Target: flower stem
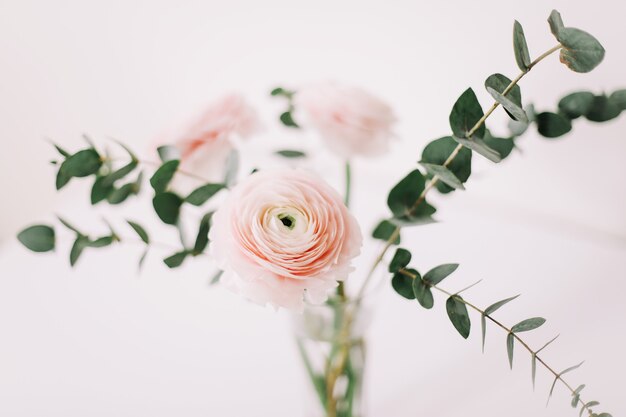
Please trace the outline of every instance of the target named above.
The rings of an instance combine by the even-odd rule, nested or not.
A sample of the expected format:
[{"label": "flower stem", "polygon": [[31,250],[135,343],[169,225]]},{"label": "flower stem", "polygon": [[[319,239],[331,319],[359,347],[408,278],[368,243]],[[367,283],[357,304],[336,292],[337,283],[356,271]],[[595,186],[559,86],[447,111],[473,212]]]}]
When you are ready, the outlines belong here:
[{"label": "flower stem", "polygon": [[350,207],[351,193],[351,177],[352,179],[351,170],[351,164],[349,160],[346,160],[345,165],[345,189],[344,202],[346,206],[346,207]]},{"label": "flower stem", "polygon": [[[393,232],[387,240],[383,248],[373,263],[359,291],[357,298],[362,296],[374,273],[388,250],[394,243],[400,235],[400,227],[396,226]],[[529,64],[526,70],[521,72],[515,79],[514,78],[502,93],[505,97],[531,69],[541,61],[553,53],[561,49],[562,45],[558,44],[542,54]],[[423,203],[427,194],[439,181],[439,176],[434,175],[409,210],[409,215],[414,213],[422,202]],[[468,132],[467,137],[469,140],[475,132],[480,128],[500,104],[496,100],[487,111]],[[448,167],[456,157],[464,145],[458,144],[443,164],[444,167]]]}]

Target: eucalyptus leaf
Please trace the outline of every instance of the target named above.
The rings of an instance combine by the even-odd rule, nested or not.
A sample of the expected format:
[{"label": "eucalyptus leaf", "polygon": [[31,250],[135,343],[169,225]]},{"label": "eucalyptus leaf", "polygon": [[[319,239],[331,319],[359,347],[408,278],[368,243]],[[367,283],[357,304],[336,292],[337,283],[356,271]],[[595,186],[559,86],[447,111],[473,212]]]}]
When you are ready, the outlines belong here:
[{"label": "eucalyptus leaf", "polygon": [[133,160],[131,162],[119,169],[115,171],[103,178],[102,185],[105,187],[113,185],[116,181],[121,179],[133,171],[138,165],[137,161]]},{"label": "eucalyptus leaf", "polygon": [[507,158],[515,147],[515,142],[513,137],[508,138],[504,138],[494,137],[488,129],[483,140],[488,147],[494,150],[499,153],[502,159]]},{"label": "eucalyptus leaf", "polygon": [[106,177],[97,177],[92,187],[90,195],[90,200],[92,205],[94,205],[106,199],[107,199],[108,195],[113,191],[114,187],[111,185],[105,185],[105,181]]},{"label": "eucalyptus leaf", "polygon": [[70,155],[71,154],[58,145],[54,143],[52,143],[52,144],[58,152],[59,154],[65,158],[69,157]]},{"label": "eucalyptus leaf", "polygon": [[209,285],[214,285],[218,283],[219,283],[220,279],[224,272],[225,271],[219,270],[213,275],[209,283]]},{"label": "eucalyptus leaf", "polygon": [[450,264],[443,264],[433,268],[427,272],[424,276],[424,281],[430,285],[435,285],[437,284],[454,272],[455,272],[459,265],[460,264],[452,263]]},{"label": "eucalyptus leaf", "polygon": [[189,254],[189,252],[187,251],[183,251],[176,253],[168,257],[163,260],[166,265],[170,268],[175,268],[181,266],[184,261]]},{"label": "eucalyptus leaf", "polygon": [[556,10],[552,10],[552,11],[548,19],[548,23],[549,23],[552,34],[558,39],[559,37],[559,33],[564,27],[564,26],[560,13]]},{"label": "eucalyptus leaf", "polygon": [[455,328],[463,338],[467,339],[469,336],[471,327],[471,323],[466,305],[462,302],[462,298],[458,295],[449,297],[446,302],[446,309],[449,318]]},{"label": "eucalyptus leaf", "polygon": [[200,254],[204,251],[208,244],[209,240],[208,235],[210,228],[210,224],[213,212],[209,212],[203,216],[200,222],[198,233],[195,242],[193,251],[193,255],[196,256]]},{"label": "eucalyptus leaf", "polygon": [[536,370],[537,358],[536,353],[533,352],[531,355],[531,375],[533,387],[534,390],[536,383]]},{"label": "eucalyptus leaf", "polygon": [[530,56],[526,40],[523,29],[520,23],[516,20],[514,23],[513,38],[515,58],[518,66],[522,71],[527,71],[531,62]]},{"label": "eucalyptus leaf", "polygon": [[70,251],[70,265],[73,266],[75,265],[83,251],[89,244],[89,239],[84,236],[77,236]]},{"label": "eucalyptus leaf", "polygon": [[225,184],[217,183],[210,183],[202,186],[196,189],[185,198],[185,201],[193,205],[198,206],[202,205],[216,194],[222,189],[226,188]]},{"label": "eucalyptus leaf", "polygon": [[611,120],[619,116],[621,112],[621,109],[615,101],[604,95],[594,96],[593,100],[585,116],[589,120],[595,122],[603,122]]},{"label": "eucalyptus leaf", "polygon": [[135,183],[129,183],[125,184],[119,188],[113,189],[107,196],[107,200],[109,204],[115,205],[120,204],[126,200],[130,195],[134,193],[135,187]]},{"label": "eucalyptus leaf", "polygon": [[437,176],[440,181],[451,187],[455,189],[465,189],[462,182],[447,168],[445,166],[432,164],[420,161],[420,163],[427,171],[430,175]]},{"label": "eucalyptus leaf", "polygon": [[410,300],[415,299],[415,294],[413,288],[413,278],[412,278],[406,274],[411,274],[415,276],[419,276],[419,274],[416,270],[412,269],[408,269],[403,271],[406,273],[397,273],[393,275],[391,283],[394,290],[400,295],[405,298]]},{"label": "eucalyptus leaf", "polygon": [[127,222],[136,233],[139,237],[144,243],[148,244],[150,243],[150,239],[148,234],[144,228],[139,224],[133,221],[129,220],[127,220]]},{"label": "eucalyptus leaf", "polygon": [[173,225],[177,223],[180,212],[180,208],[184,201],[177,195],[169,192],[156,194],[153,200],[153,206],[159,218],[166,224]]},{"label": "eucalyptus leaf", "polygon": [[157,170],[150,179],[150,183],[156,193],[160,193],[165,192],[170,182],[173,178],[179,166],[180,160],[170,160],[163,163]]},{"label": "eucalyptus leaf", "polygon": [[[483,111],[472,88],[468,88],[457,100],[454,105],[449,117],[449,123],[454,135],[459,138],[466,138],[469,132],[484,115]],[[479,138],[483,137],[485,130],[484,122],[475,132],[472,136]]]},{"label": "eucalyptus leaf", "polygon": [[[388,241],[398,227],[394,224],[388,220],[382,220],[375,228],[372,233],[372,237],[379,240]],[[401,242],[400,233],[393,243],[397,245]]]},{"label": "eucalyptus leaf", "polygon": [[621,89],[623,90],[618,90],[612,93],[609,98],[611,102],[612,102],[621,110],[626,110],[626,89]]},{"label": "eucalyptus leaf", "polygon": [[466,147],[475,151],[486,158],[495,163],[499,163],[502,159],[501,155],[495,150],[489,147],[482,139],[476,138],[468,139],[460,138],[455,136],[454,140]]},{"label": "eucalyptus leaf", "polygon": [[513,326],[511,330],[514,333],[524,332],[528,331],[533,330],[543,325],[547,321],[543,318],[539,317],[535,317],[533,318],[527,319]]},{"label": "eucalyptus leaf", "polygon": [[390,263],[388,268],[389,272],[394,273],[398,272],[401,269],[405,267],[410,263],[411,257],[411,253],[407,250],[402,248],[398,248],[395,253]]},{"label": "eucalyptus leaf", "polygon": [[275,152],[278,155],[287,158],[302,158],[306,157],[306,153],[298,150],[280,150]]},{"label": "eucalyptus leaf", "polygon": [[577,28],[566,27],[559,29],[557,37],[563,46],[560,53],[560,60],[572,70],[576,72],[583,73],[589,72],[599,65],[602,61],[605,54],[605,50],[598,40],[588,33]]},{"label": "eucalyptus leaf", "polygon": [[[424,163],[439,165],[444,165],[459,144],[450,136],[446,136],[432,141],[425,147],[422,153],[421,160]],[[454,159],[447,165],[447,169],[453,173],[456,178],[463,183],[467,181],[471,174],[471,165],[472,151],[464,146],[459,150]],[[449,193],[455,189],[442,182],[437,182],[436,187],[439,192],[444,193]],[[429,178],[433,175],[429,173]]]},{"label": "eucalyptus leaf", "polygon": [[434,207],[430,206],[424,199],[420,197],[425,188],[425,178],[419,170],[414,170],[393,187],[389,194],[387,203],[395,218],[407,221],[418,221],[424,218],[428,219],[436,211]]},{"label": "eucalyptus leaf", "polygon": [[71,176],[64,171],[62,168],[62,164],[57,173],[55,183],[56,190],[60,190],[61,189],[66,185],[68,184],[71,179]]},{"label": "eucalyptus leaf", "polygon": [[146,259],[149,252],[149,246],[147,246],[143,252],[138,262],[138,272],[141,272],[142,269]]},{"label": "eucalyptus leaf", "polygon": [[514,341],[515,341],[513,333],[509,333],[508,332],[506,341],[507,347],[507,354],[511,370],[513,367],[514,347]]},{"label": "eucalyptus leaf", "polygon": [[421,306],[427,309],[431,309],[434,305],[434,300],[431,289],[418,275],[413,281],[413,291],[417,300]]},{"label": "eucalyptus leaf", "polygon": [[85,177],[97,173],[103,162],[99,154],[93,149],[85,149],[87,150],[82,150],[70,156],[61,164],[60,171],[63,171],[64,175],[71,177]]},{"label": "eucalyptus leaf", "polygon": [[482,346],[482,352],[484,353],[485,348],[486,334],[486,317],[484,313],[482,314],[481,315],[481,326]]},{"label": "eucalyptus leaf", "polygon": [[297,128],[301,127],[294,121],[291,111],[286,111],[281,114],[279,118],[282,123],[286,126],[292,128]]},{"label": "eucalyptus leaf", "polygon": [[89,247],[96,248],[100,248],[111,245],[114,241],[113,236],[105,236],[94,240],[90,240],[88,241],[86,246]]},{"label": "eucalyptus leaf", "polygon": [[594,95],[590,92],[583,91],[581,92],[576,92],[566,95],[559,101],[558,106],[560,112],[567,117],[571,119],[575,119],[588,113],[594,101]]},{"label": "eucalyptus leaf", "polygon": [[537,131],[543,136],[547,138],[557,138],[569,132],[572,128],[571,120],[559,114],[548,112],[544,112],[536,115]]},{"label": "eucalyptus leaf", "polygon": [[512,301],[519,297],[519,293],[518,295],[499,301],[491,305],[485,309],[485,313],[486,315],[490,315],[492,314],[500,308],[511,301]]},{"label": "eucalyptus leaf", "polygon": [[55,249],[55,232],[53,228],[47,225],[33,225],[21,231],[17,236],[17,238],[25,247],[34,252],[47,252]]},{"label": "eucalyptus leaf", "polygon": [[503,95],[492,88],[487,86],[487,90],[492,97],[505,109],[506,109],[508,114],[515,120],[528,123],[528,118],[525,112],[522,107],[509,98]]},{"label": "eucalyptus leaf", "polygon": [[181,160],[181,152],[176,146],[168,145],[165,146],[161,146],[157,148],[157,151],[160,159],[163,163],[174,160]]},{"label": "eucalyptus leaf", "polygon": [[63,218],[59,216],[57,216],[57,218],[63,226],[64,226],[68,229],[74,232],[78,235],[84,236],[84,234],[66,220]]}]

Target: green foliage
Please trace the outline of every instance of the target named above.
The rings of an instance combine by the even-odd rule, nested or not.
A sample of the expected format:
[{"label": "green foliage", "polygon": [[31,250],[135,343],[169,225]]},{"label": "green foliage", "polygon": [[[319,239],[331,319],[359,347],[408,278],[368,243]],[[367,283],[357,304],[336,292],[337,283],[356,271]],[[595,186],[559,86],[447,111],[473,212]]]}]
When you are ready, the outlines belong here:
[{"label": "green foliage", "polygon": [[478,138],[466,139],[460,138],[455,136],[454,140],[466,147],[478,153],[493,162],[497,163],[501,161],[502,159],[501,155],[495,150],[490,148],[483,140]]},{"label": "green foliage", "polygon": [[527,71],[531,63],[530,56],[526,40],[523,29],[520,23],[516,20],[514,23],[513,38],[515,58],[518,66],[522,71]]},{"label": "green foliage", "polygon": [[513,119],[519,121],[524,122],[528,122],[528,118],[525,112],[522,107],[506,96],[503,95],[492,88],[487,86],[487,90],[492,97],[502,106]]},{"label": "green foliage", "polygon": [[69,260],[70,258],[70,265],[73,266],[75,265],[83,251],[83,250],[89,246],[89,240],[86,236],[78,235],[75,240],[70,251]]},{"label": "green foliage", "polygon": [[[450,136],[446,136],[432,141],[425,147],[422,153],[421,162],[440,166],[444,164],[457,146],[457,142]],[[466,182],[471,174],[471,165],[472,151],[464,146],[452,161],[448,164],[447,168],[462,183]],[[442,193],[447,193],[453,191],[454,189],[442,182],[438,182],[436,185],[438,191]],[[433,175],[429,173],[429,178]]]},{"label": "green foliage", "polygon": [[[455,137],[460,138],[466,138],[469,132],[484,115],[483,111],[474,92],[470,87],[456,100],[449,117],[449,123]],[[485,131],[485,127],[483,123],[475,132],[473,136],[480,138],[482,138]]]},{"label": "green foliage", "polygon": [[218,192],[223,189],[226,188],[225,184],[218,183],[218,184],[209,183],[202,186],[196,189],[192,192],[185,198],[185,202],[197,206],[201,206]]},{"label": "green foliage", "polygon": [[200,222],[198,233],[195,242],[192,254],[196,256],[200,254],[204,251],[207,246],[209,241],[208,234],[210,230],[211,219],[214,212],[209,212],[203,216]]},{"label": "green foliage", "polygon": [[617,102],[604,95],[594,96],[591,106],[584,116],[589,120],[596,122],[603,122],[611,120],[617,117],[621,113],[621,109],[617,103]]},{"label": "green foliage", "polygon": [[523,332],[533,330],[541,326],[545,323],[546,319],[539,317],[535,317],[533,318],[527,319],[513,326],[511,329],[512,332],[515,333]]},{"label": "green foliage", "polygon": [[590,92],[581,91],[583,92],[576,92],[566,95],[559,101],[558,106],[559,110],[562,114],[570,119],[574,119],[587,114],[590,110],[594,100],[594,95]]},{"label": "green foliage", "polygon": [[128,183],[119,188],[113,189],[108,193],[107,199],[108,203],[113,205],[120,204],[126,200],[130,195],[134,193],[135,189],[135,183]]},{"label": "green foliage", "polygon": [[552,34],[558,39],[558,34],[560,30],[564,28],[564,26],[560,13],[556,10],[552,10],[552,11],[548,19],[548,20]]},{"label": "green foliage", "polygon": [[60,170],[64,172],[64,174],[70,177],[85,177],[97,173],[101,166],[103,161],[95,149],[84,149],[68,157],[62,164]]},{"label": "green foliage", "polygon": [[150,183],[156,193],[160,193],[165,192],[170,182],[173,178],[179,165],[180,161],[178,160],[170,160],[163,163],[157,170],[150,179]]},{"label": "green foliage", "polygon": [[278,155],[287,158],[301,158],[306,157],[306,153],[301,151],[295,150],[281,150],[274,152]]},{"label": "green foliage", "polygon": [[440,181],[445,184],[452,188],[457,189],[465,189],[462,182],[453,174],[449,169],[442,165],[436,165],[423,162],[419,162],[427,171],[431,176],[437,176]]},{"label": "green foliage", "polygon": [[[497,73],[489,76],[485,81],[485,87],[489,93],[489,88],[504,96],[504,92],[512,82],[509,78],[499,73]],[[516,108],[522,109],[522,104],[521,91],[519,85],[515,84],[506,95],[506,98],[513,103]],[[510,113],[504,103],[499,103],[502,104],[506,111],[513,120],[520,120],[519,118],[515,118],[513,114]],[[527,121],[528,119],[526,113],[522,111],[524,113],[521,120]],[[500,102],[497,97],[490,92],[496,101]]]},{"label": "green foliage", "polygon": [[572,70],[576,72],[583,73],[590,72],[602,62],[605,54],[605,50],[598,40],[588,33],[579,29],[568,27],[564,27],[558,31],[557,38],[563,46],[560,53],[560,60]]},{"label": "green foliage", "polygon": [[626,110],[626,89],[621,89],[623,90],[618,90],[614,92],[610,95],[610,99],[616,106],[620,108],[620,110]]},{"label": "green foliage", "polygon": [[421,306],[427,309],[431,309],[434,305],[434,300],[430,286],[420,277],[418,275],[413,281],[413,290],[415,297]]},{"label": "green foliage", "polygon": [[47,252],[55,249],[55,232],[52,227],[45,225],[33,225],[22,230],[17,236],[18,239],[25,247],[34,252]]},{"label": "green foliage", "polygon": [[466,305],[462,301],[462,296],[454,295],[448,298],[446,302],[446,309],[449,318],[455,328],[463,338],[468,339],[470,332],[471,324]]},{"label": "green foliage", "polygon": [[388,270],[392,273],[395,273],[407,266],[410,262],[411,258],[411,253],[407,250],[402,248],[398,248],[395,253],[394,256],[389,264]]},{"label": "green foliage", "polygon": [[292,128],[299,128],[300,126],[294,121],[293,116],[291,111],[284,111],[279,117],[280,120],[284,126]]},{"label": "green foliage", "polygon": [[512,301],[519,297],[519,293],[518,295],[499,301],[491,305],[485,309],[485,313],[486,315],[490,315],[492,314],[500,308],[511,301]]},{"label": "green foliage", "polygon": [[180,150],[175,146],[167,145],[165,146],[161,146],[157,148],[157,151],[160,159],[163,163],[168,162],[174,160],[181,160],[181,155]]},{"label": "green foliage", "polygon": [[175,268],[181,266],[184,261],[189,254],[189,252],[185,250],[178,252],[168,257],[163,260],[166,265],[170,268]]},{"label": "green foliage", "polygon": [[[388,241],[398,227],[394,224],[388,220],[382,220],[375,228],[372,233],[372,237],[384,241]],[[398,237],[394,240],[393,244],[400,244],[401,240],[400,234],[398,234]]]},{"label": "green foliage", "polygon": [[454,263],[450,264],[443,264],[433,268],[427,272],[424,276],[424,280],[427,284],[432,285],[436,285],[451,274],[458,268],[459,264]]},{"label": "green foliage", "polygon": [[129,220],[127,220],[127,222],[136,233],[143,242],[147,244],[150,244],[150,239],[148,234],[144,228],[139,224],[133,221]]},{"label": "green foliage", "polygon": [[108,195],[112,192],[114,188],[113,185],[105,185],[106,177],[98,176],[94,182],[91,190],[90,199],[92,206],[102,201],[107,199]]},{"label": "green foliage", "polygon": [[173,225],[177,223],[179,217],[181,205],[183,204],[183,199],[171,192],[164,192],[155,195],[153,199],[153,206],[159,218],[166,224]]},{"label": "green foliage", "polygon": [[506,340],[507,350],[507,354],[511,370],[513,367],[514,347],[514,343],[515,339],[513,333],[508,333],[507,336]]},{"label": "green foliage", "polygon": [[416,169],[410,173],[397,184],[393,188],[390,192],[388,198],[387,203],[395,218],[408,223],[418,223],[429,219],[436,210],[423,199],[423,196],[420,200],[420,196],[425,188],[425,179],[421,172]]},{"label": "green foliage", "polygon": [[548,112],[544,112],[536,115],[537,131],[543,136],[547,138],[557,138],[569,132],[572,128],[571,120],[559,114]]},{"label": "green foliage", "polygon": [[413,278],[409,275],[420,277],[419,273],[413,269],[405,269],[393,275],[392,280],[392,286],[395,291],[400,295],[405,298],[410,300],[415,299],[415,294],[413,288]]},{"label": "green foliage", "polygon": [[500,157],[503,159],[507,158],[515,147],[514,137],[504,138],[494,137],[488,129],[483,140],[488,147],[494,150],[499,153]]}]

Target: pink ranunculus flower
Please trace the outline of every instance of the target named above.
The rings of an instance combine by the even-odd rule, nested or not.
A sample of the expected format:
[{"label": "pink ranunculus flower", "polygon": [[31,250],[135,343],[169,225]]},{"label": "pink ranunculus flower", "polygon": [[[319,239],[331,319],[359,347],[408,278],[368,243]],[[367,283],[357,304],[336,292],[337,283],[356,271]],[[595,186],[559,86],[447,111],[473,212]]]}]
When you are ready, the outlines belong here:
[{"label": "pink ranunculus flower", "polygon": [[[173,143],[179,150],[181,154],[180,169],[195,174],[212,182],[219,182],[223,180],[226,162],[230,153],[234,149],[233,138],[240,138],[245,139],[260,131],[260,122],[256,112],[238,93],[225,96],[213,103],[180,133],[176,135]],[[178,180],[172,187],[177,188],[183,187]]]},{"label": "pink ranunculus flower", "polygon": [[380,99],[361,89],[328,82],[306,86],[299,90],[295,96],[296,111],[303,117],[302,124],[307,125],[317,130],[330,149],[341,156],[347,158],[358,155],[369,156],[375,156],[385,153],[388,149],[390,140],[393,136],[392,128],[396,120],[392,108]]},{"label": "pink ranunculus flower", "polygon": [[255,302],[301,311],[305,300],[316,305],[327,300],[329,291],[337,286],[337,282],[345,279],[352,270],[351,259],[360,253],[362,238],[359,226],[344,204],[339,194],[321,179],[302,170],[286,169],[271,171],[262,171],[252,174],[233,188],[226,200],[214,214],[210,234],[210,252],[224,273],[222,281],[227,287]]}]

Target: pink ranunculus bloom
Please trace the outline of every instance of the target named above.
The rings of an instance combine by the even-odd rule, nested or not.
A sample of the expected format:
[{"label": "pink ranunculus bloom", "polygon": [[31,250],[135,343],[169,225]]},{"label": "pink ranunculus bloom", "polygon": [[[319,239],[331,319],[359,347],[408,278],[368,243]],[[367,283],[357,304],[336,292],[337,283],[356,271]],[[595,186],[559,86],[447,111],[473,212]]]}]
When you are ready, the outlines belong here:
[{"label": "pink ranunculus bloom", "polygon": [[345,279],[352,270],[351,260],[360,253],[362,238],[359,226],[344,204],[339,194],[321,179],[302,170],[284,169],[272,171],[261,171],[251,175],[237,185],[214,215],[210,235],[210,252],[224,273],[222,281],[227,287],[255,302],[301,311],[305,301],[315,304],[323,303],[327,298],[329,291],[337,286],[337,282]]},{"label": "pink ranunculus bloom", "polygon": [[233,141],[234,137],[246,139],[260,130],[260,122],[256,112],[239,94],[230,94],[213,103],[178,135],[173,143],[179,150],[181,154],[180,168],[185,171],[193,173],[212,182],[219,182],[223,180],[226,162],[230,153],[234,148]]},{"label": "pink ranunculus bloom", "polygon": [[388,149],[390,140],[393,136],[392,128],[396,120],[392,109],[382,100],[359,88],[344,86],[328,82],[306,86],[299,90],[295,96],[296,111],[303,117],[302,124],[316,129],[332,151],[346,158],[358,155],[369,156],[375,156],[385,153]]}]

